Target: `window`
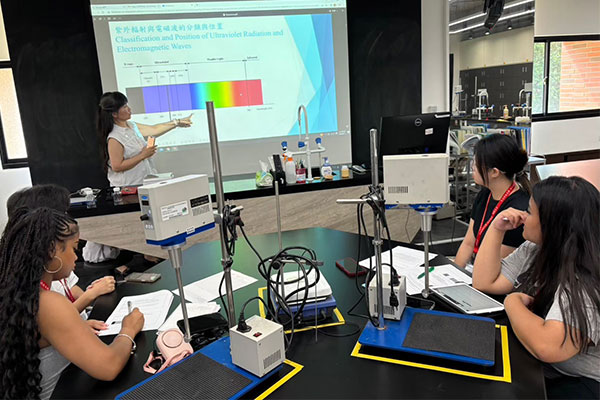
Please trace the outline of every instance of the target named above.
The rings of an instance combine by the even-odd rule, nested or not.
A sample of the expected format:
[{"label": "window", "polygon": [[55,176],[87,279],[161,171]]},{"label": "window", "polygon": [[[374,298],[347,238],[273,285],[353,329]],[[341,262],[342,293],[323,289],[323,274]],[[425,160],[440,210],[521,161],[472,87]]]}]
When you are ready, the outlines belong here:
[{"label": "window", "polygon": [[0,119],[0,156],[2,164],[2,168],[14,168],[27,166],[27,156],[21,121],[12,71],[4,29],[3,18],[0,9]]},{"label": "window", "polygon": [[542,119],[553,119],[553,117],[579,117],[589,115],[597,115],[600,110],[600,36],[544,38],[537,38],[534,47],[533,94],[532,108],[534,116],[541,117],[550,117]]}]

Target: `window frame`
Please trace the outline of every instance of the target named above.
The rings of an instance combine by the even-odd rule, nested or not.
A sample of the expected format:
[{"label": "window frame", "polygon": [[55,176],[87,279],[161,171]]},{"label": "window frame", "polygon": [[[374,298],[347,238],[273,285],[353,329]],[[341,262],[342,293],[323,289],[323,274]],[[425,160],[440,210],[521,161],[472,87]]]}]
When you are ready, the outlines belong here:
[{"label": "window frame", "polygon": [[537,113],[532,115],[532,121],[539,121],[560,120],[578,118],[596,117],[600,116],[600,108],[585,110],[554,112],[548,112],[549,94],[550,55],[550,47],[551,43],[556,42],[589,41],[600,41],[600,34],[591,34],[588,35],[554,36],[539,36],[534,38],[534,43],[544,43],[544,75],[542,89],[543,94],[542,107],[542,113]]},{"label": "window frame", "polygon": [[[9,158],[2,123],[2,117],[0,113],[0,160],[2,164],[2,169],[19,168],[28,167],[28,158]],[[12,69],[12,65],[10,61],[6,60],[0,62],[0,69]]]}]

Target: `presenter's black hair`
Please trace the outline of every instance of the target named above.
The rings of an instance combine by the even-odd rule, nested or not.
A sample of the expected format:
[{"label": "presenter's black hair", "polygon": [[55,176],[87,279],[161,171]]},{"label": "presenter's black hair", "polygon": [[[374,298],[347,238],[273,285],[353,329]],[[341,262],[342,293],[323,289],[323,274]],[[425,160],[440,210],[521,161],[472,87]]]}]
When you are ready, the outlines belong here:
[{"label": "presenter's black hair", "polygon": [[40,362],[38,358],[40,334],[37,322],[37,314],[39,310],[40,282],[44,272],[44,268],[52,259],[52,254],[56,246],[60,245],[77,233],[77,223],[65,213],[47,208],[38,208],[32,211],[20,207],[9,221],[0,239],[0,327],[0,384],[0,398],[17,399],[39,398],[41,375],[39,369]]},{"label": "presenter's black hair", "polygon": [[[580,353],[587,351],[594,321],[590,318],[599,318],[600,300],[600,193],[590,182],[578,177],[563,177],[553,176],[542,181],[533,187],[533,199],[539,210],[540,225],[542,233],[542,243],[538,247],[533,263],[522,280],[526,292],[534,297],[533,310],[538,316],[545,317],[555,299],[555,293],[559,292],[559,304],[565,325],[564,341],[569,335],[574,344],[578,345]],[[595,307],[595,311],[586,310],[586,305]],[[567,330],[567,326],[575,328]]]},{"label": "presenter's black hair", "polygon": [[6,204],[8,217],[11,218],[18,208],[24,207],[31,210],[41,207],[46,207],[66,213],[70,205],[70,193],[65,187],[53,184],[33,185],[32,187],[23,189],[12,194],[8,199]]},{"label": "presenter's black hair", "polygon": [[530,184],[523,170],[528,161],[528,156],[525,150],[520,149],[515,138],[511,136],[499,134],[491,134],[479,140],[475,147],[475,161],[476,167],[483,180],[486,185],[488,184],[488,171],[494,168],[496,168],[504,174],[511,181],[516,179],[523,189],[531,194],[531,189]]},{"label": "presenter's black hair", "polygon": [[128,100],[126,96],[120,92],[116,91],[114,92],[107,92],[102,95],[100,99],[97,114],[97,130],[100,140],[100,150],[103,162],[103,166],[106,172],[107,171],[109,158],[107,144],[107,139],[114,126],[114,120],[113,113],[118,113],[119,109],[128,103]]}]

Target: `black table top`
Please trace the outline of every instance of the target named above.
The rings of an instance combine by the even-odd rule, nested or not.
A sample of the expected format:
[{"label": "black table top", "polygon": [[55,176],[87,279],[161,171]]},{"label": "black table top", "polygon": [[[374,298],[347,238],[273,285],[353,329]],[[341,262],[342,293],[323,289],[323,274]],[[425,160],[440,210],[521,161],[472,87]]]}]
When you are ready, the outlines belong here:
[{"label": "black table top", "polygon": [[[526,351],[509,328],[509,344],[513,383],[497,382],[357,358],[350,355],[360,334],[347,337],[332,337],[319,334],[315,340],[314,330],[295,334],[287,358],[304,366],[303,370],[269,396],[271,398],[489,398],[545,398],[544,381],[541,364]],[[322,228],[310,228],[283,233],[283,246],[299,245],[314,249],[324,264],[321,270],[332,288],[339,309],[346,320],[347,326],[327,328],[330,332],[351,332],[356,325],[363,327],[366,320],[348,315],[348,311],[358,298],[355,282],[335,267],[335,261],[347,257],[356,258],[358,235]],[[141,370],[156,339],[156,331],[145,331],[136,336],[137,350],[118,377],[113,382],[103,382],[93,379],[72,364],[65,370],[53,394],[53,398],[113,398],[119,393],[150,376]],[[127,283],[120,285],[115,292],[97,299],[91,318],[106,319],[122,296],[141,294],[162,289],[176,289],[175,272],[167,259],[148,271],[161,273],[163,278],[151,285]],[[184,285],[221,271],[220,242],[199,243],[184,251],[182,274]],[[257,257],[242,239],[237,241],[233,269],[259,279],[257,282],[234,292],[237,314],[244,300],[256,296],[258,288],[266,285],[257,271]],[[263,258],[275,254],[278,248],[277,234],[267,234],[250,237],[251,241]],[[246,308],[245,317],[258,313],[258,305],[254,301]],[[447,259],[440,256],[431,261],[432,265],[449,263]],[[503,314],[495,318],[499,323],[508,324],[507,316]],[[362,304],[357,308],[357,313],[366,314],[366,307]],[[171,311],[179,304],[179,297],[175,296]],[[113,336],[101,338],[108,343],[112,341]],[[365,250],[366,241],[360,247]],[[436,309],[447,309],[437,305]],[[255,396],[261,392],[252,392]]]}]

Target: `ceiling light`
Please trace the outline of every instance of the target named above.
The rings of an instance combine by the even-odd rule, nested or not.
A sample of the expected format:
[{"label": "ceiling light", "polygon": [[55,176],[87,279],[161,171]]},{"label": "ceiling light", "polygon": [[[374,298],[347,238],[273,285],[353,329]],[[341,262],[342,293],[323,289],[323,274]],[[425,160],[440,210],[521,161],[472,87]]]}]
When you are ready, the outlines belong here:
[{"label": "ceiling light", "polygon": [[[529,10],[504,16],[498,19],[500,20],[497,21],[507,20],[505,19],[515,18],[523,15],[530,14],[535,12],[535,9],[530,9],[532,10]],[[477,24],[460,29],[454,31],[450,31],[449,34],[454,34],[462,32],[468,30],[481,27],[485,25],[483,22]]]},{"label": "ceiling light", "polygon": [[[455,25],[464,22],[479,18],[486,16],[486,13],[481,13],[473,15],[454,21],[449,23],[449,26]],[[505,10],[525,4],[533,2],[535,0],[521,0],[523,1],[518,1],[511,3],[505,5],[503,9]]]}]

